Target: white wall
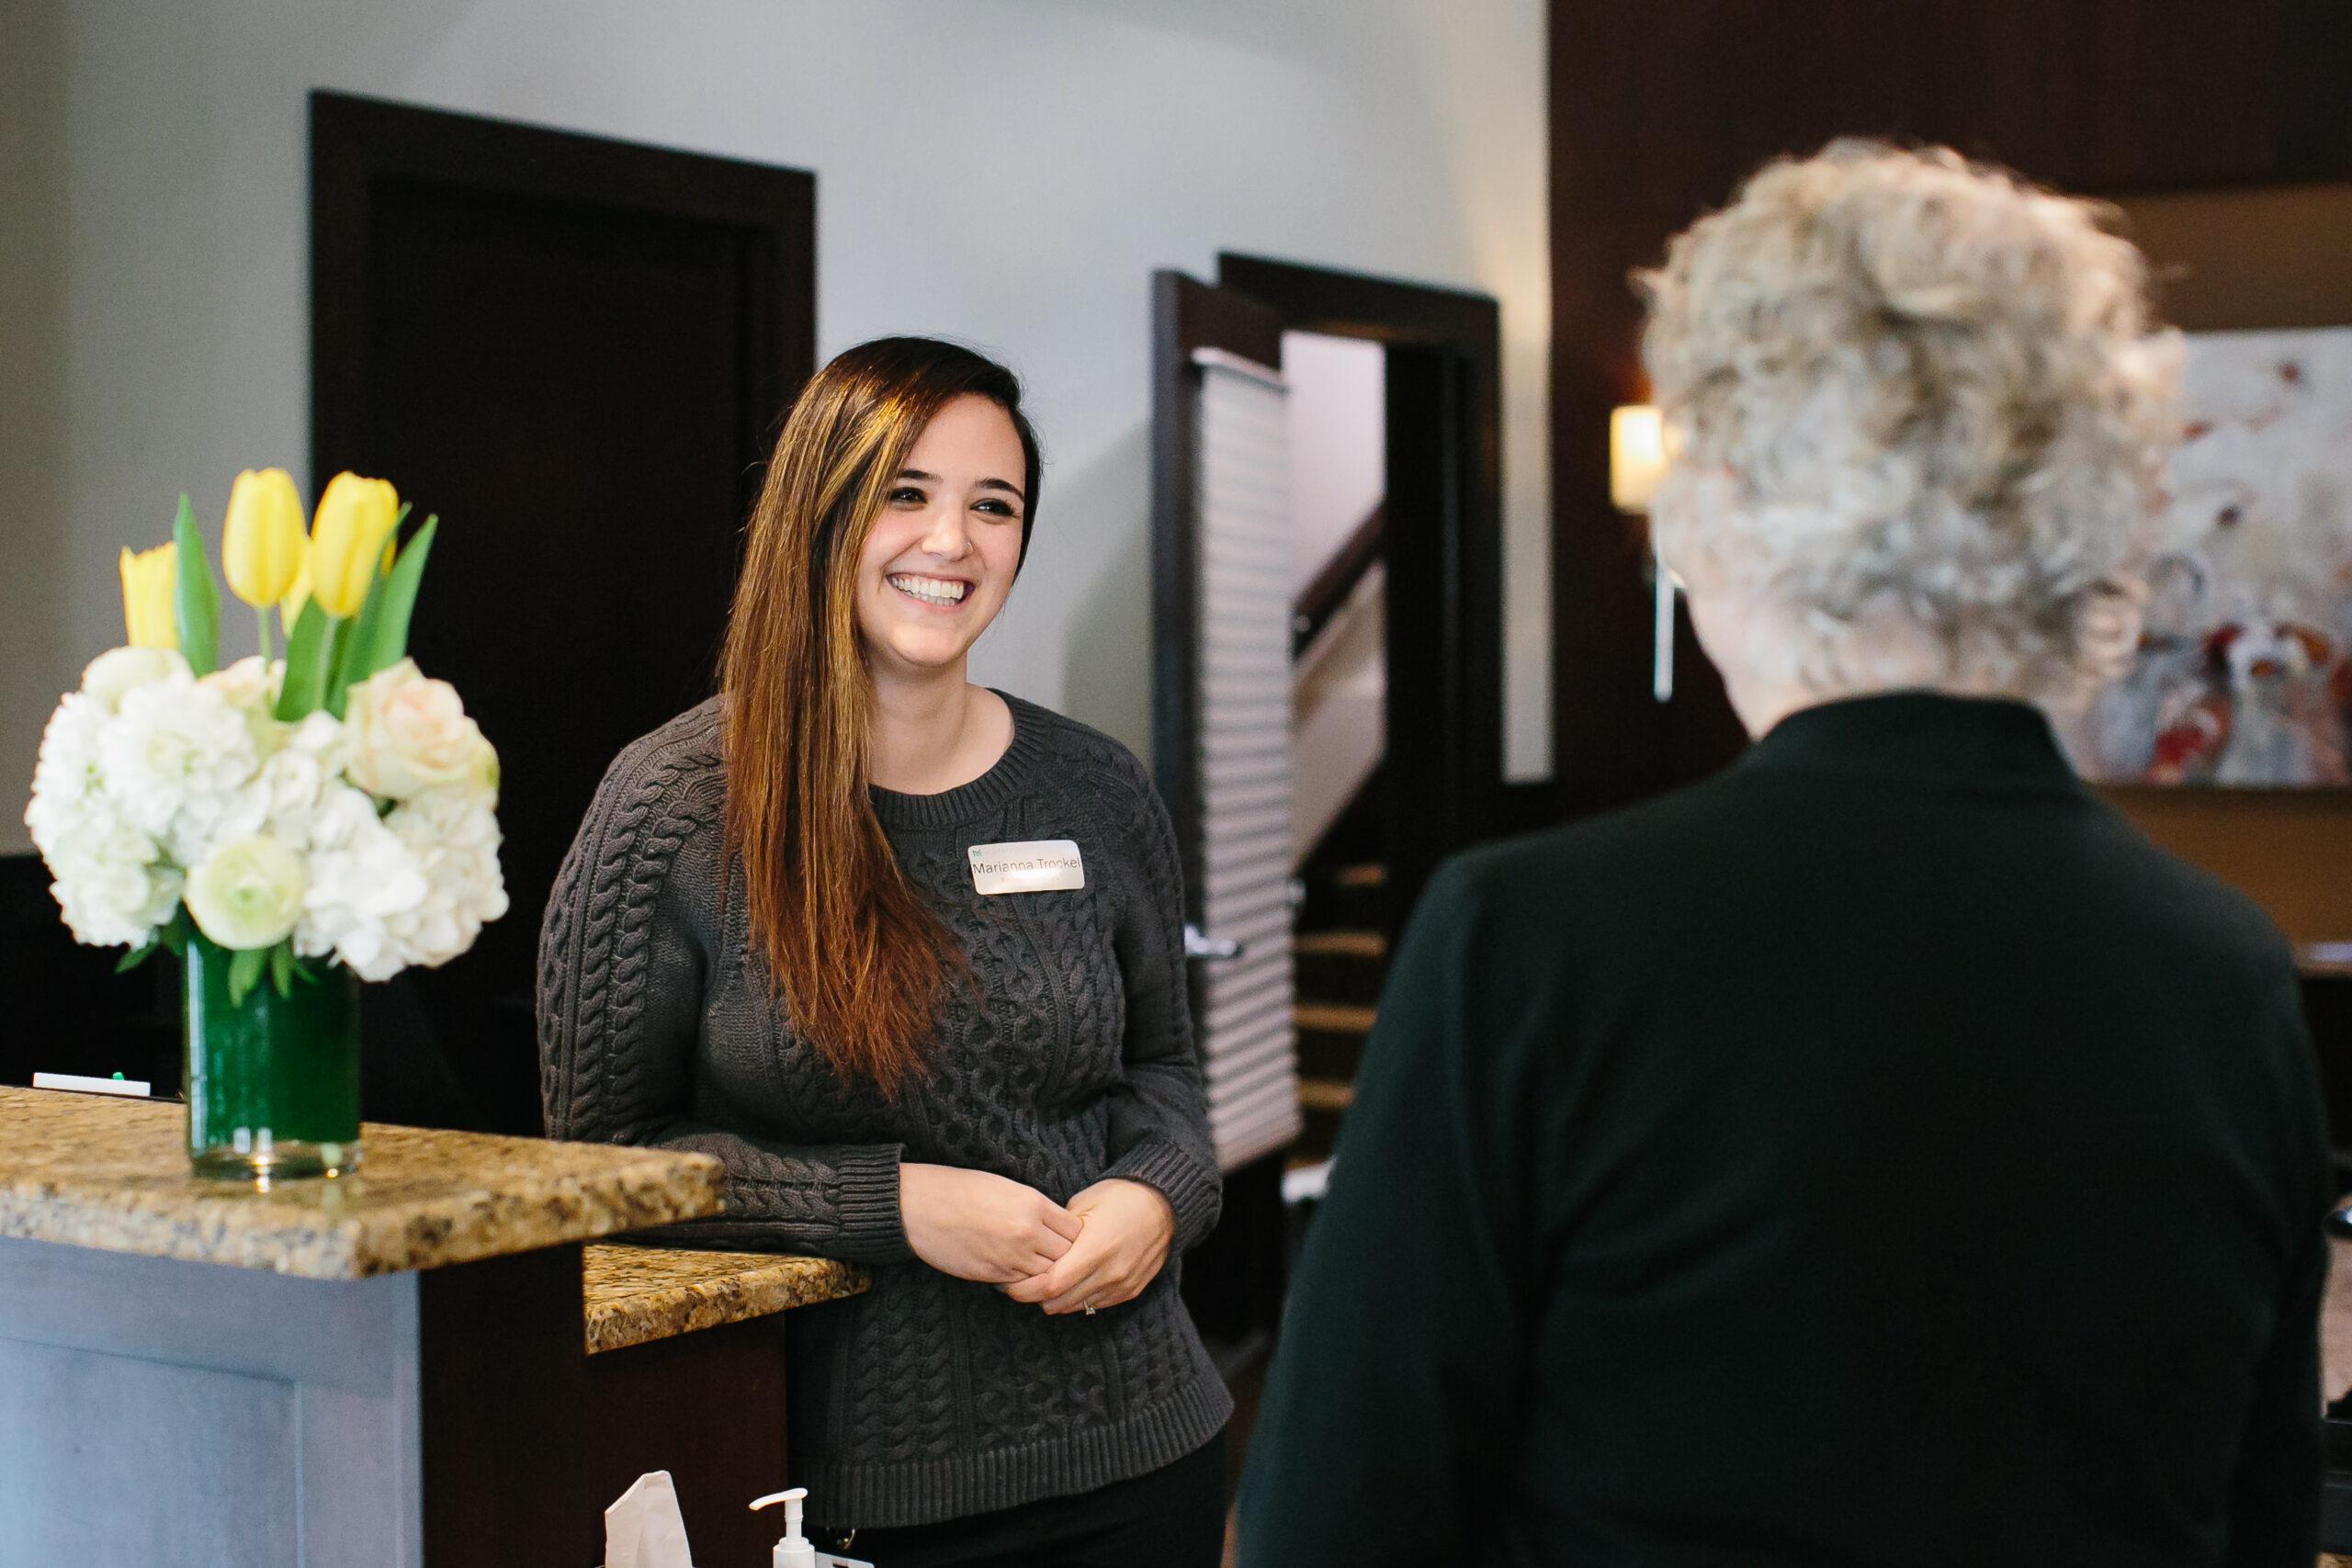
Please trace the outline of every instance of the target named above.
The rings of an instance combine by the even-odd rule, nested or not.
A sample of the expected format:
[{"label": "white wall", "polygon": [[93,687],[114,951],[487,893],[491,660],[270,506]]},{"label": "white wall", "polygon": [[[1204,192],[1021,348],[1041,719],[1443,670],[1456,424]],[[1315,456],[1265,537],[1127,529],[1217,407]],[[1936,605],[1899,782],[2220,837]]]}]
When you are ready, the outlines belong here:
[{"label": "white wall", "polygon": [[1383,496],[1385,486],[1385,349],[1380,343],[1299,332],[1283,333],[1283,368],[1289,389],[1293,597],[1339,552]]},{"label": "white wall", "polygon": [[[25,781],[42,719],[83,660],[120,637],[113,559],[118,544],[160,541],[180,489],[214,520],[240,466],[305,466],[307,379],[305,91],[320,85],[812,169],[819,175],[820,354],[888,332],[943,333],[998,349],[1027,376],[1050,459],[1037,547],[1004,621],[982,645],[976,672],[1142,744],[1148,731],[1148,273],[1170,265],[1211,277],[1221,248],[1487,289],[1504,305],[1510,764],[1521,776],[1549,768],[1544,54],[1539,0],[5,0],[0,148],[0,524],[11,569],[0,587],[0,761]],[[0,849],[24,844],[13,806],[0,821]]]}]

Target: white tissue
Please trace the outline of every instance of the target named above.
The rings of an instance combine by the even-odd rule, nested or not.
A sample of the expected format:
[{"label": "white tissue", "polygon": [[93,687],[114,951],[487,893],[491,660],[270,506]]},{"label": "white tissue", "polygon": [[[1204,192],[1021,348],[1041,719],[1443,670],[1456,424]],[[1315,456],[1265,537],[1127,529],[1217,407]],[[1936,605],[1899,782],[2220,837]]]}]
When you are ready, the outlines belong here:
[{"label": "white tissue", "polygon": [[605,1568],[693,1568],[686,1536],[670,1472],[662,1471],[643,1474],[605,1512]]}]

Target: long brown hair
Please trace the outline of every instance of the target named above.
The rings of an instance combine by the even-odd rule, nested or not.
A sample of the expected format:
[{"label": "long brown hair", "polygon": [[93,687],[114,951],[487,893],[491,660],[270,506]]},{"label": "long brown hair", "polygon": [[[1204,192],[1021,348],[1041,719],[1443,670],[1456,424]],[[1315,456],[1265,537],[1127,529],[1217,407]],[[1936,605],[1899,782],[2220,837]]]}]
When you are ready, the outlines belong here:
[{"label": "long brown hair", "polygon": [[728,860],[745,883],[750,945],[763,959],[795,1028],[842,1077],[872,1081],[891,1096],[925,1066],[922,1053],[944,986],[968,968],[956,940],[902,874],[867,794],[870,682],[855,620],[856,570],[872,525],[922,428],[955,398],[978,394],[1003,408],[1022,441],[1025,465],[1022,557],[1024,560],[1039,491],[1039,450],[1012,372],[969,349],[929,339],[879,339],[843,352],[816,375],[788,412],[753,512],[722,658]]}]

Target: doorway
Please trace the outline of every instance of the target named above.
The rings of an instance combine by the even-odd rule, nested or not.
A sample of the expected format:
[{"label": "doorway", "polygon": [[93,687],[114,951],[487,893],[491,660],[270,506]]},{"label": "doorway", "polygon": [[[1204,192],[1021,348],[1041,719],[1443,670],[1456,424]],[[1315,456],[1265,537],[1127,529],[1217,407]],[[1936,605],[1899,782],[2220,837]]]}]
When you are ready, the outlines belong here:
[{"label": "doorway", "polygon": [[1383,568],[1385,732],[1414,738],[1384,763],[1377,795],[1387,874],[1382,928],[1395,932],[1443,855],[1498,831],[1506,819],[1502,776],[1499,309],[1492,296],[1238,254],[1220,253],[1218,286],[1271,307],[1283,333],[1379,348],[1383,370],[1381,521],[1376,552],[1356,539],[1353,554],[1334,554],[1339,572]]},{"label": "doorway", "polygon": [[1214,285],[1166,272],[1154,280],[1154,741],[1156,778],[1174,821],[1186,875],[1194,1003],[1227,1193],[1224,1223],[1187,1267],[1186,1298],[1245,1404],[1280,1315],[1292,1220],[1284,1188],[1312,1175],[1348,1100],[1390,944],[1437,861],[1502,827],[1499,553],[1499,311],[1490,297],[1227,253]]}]

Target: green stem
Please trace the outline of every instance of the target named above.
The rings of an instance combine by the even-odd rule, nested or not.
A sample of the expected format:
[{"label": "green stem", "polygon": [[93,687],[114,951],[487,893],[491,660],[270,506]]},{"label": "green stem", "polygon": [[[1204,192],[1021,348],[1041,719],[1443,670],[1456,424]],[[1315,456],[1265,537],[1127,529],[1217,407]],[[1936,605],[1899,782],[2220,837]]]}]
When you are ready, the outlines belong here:
[{"label": "green stem", "polygon": [[267,606],[256,606],[255,610],[259,637],[259,651],[266,668],[271,658],[271,642],[269,626],[269,610]]}]

